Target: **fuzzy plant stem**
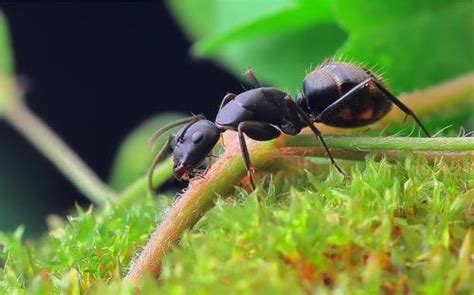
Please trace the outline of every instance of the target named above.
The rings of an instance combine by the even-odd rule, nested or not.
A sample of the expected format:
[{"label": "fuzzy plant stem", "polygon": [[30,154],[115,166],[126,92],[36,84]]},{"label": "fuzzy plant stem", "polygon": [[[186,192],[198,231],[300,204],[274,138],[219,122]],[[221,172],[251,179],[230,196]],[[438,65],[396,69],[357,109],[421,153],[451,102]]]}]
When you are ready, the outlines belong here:
[{"label": "fuzzy plant stem", "polygon": [[[127,282],[138,286],[144,276],[159,277],[163,258],[170,248],[177,244],[184,231],[192,228],[199,220],[213,205],[216,198],[231,193],[234,185],[238,184],[245,175],[245,169],[239,147],[234,134],[228,136],[229,140],[225,139],[225,151],[204,177],[192,180],[186,191],[173,205],[151,236],[145,247],[133,262],[125,278]],[[359,155],[368,151],[376,151],[382,154],[393,155],[394,151],[404,150],[415,151],[428,154],[439,153],[448,156],[453,152],[458,151],[472,158],[474,150],[474,139],[470,138],[412,138],[396,138],[338,137],[326,137],[328,146],[334,150],[334,157],[350,158],[351,153]],[[459,105],[471,99],[474,93],[474,73],[466,75],[440,85],[402,97],[403,101],[413,108],[411,109],[420,116],[428,116],[441,109],[445,110]],[[249,141],[249,149],[253,165],[258,170],[274,159],[284,156],[303,156],[323,154],[320,144],[314,137],[305,134],[294,137],[282,136],[276,140],[260,143]],[[395,110],[379,123],[378,128],[394,122],[400,122],[404,116]],[[322,131],[328,131],[333,129],[325,127]],[[258,189],[253,194],[259,194]]]},{"label": "fuzzy plant stem", "polygon": [[52,130],[21,101],[16,101],[9,106],[9,109],[2,115],[11,125],[31,143],[67,177],[78,189],[82,193],[92,202],[99,205],[103,205],[115,199],[117,195],[103,182],[99,178]]},{"label": "fuzzy plant stem", "polygon": [[[325,140],[331,147],[340,149],[360,151],[380,150],[433,151],[474,151],[474,138],[465,138],[461,137],[457,138],[423,138],[391,137],[365,137],[343,136],[326,136]],[[307,134],[304,134],[288,138],[286,142],[286,147],[322,147],[321,143],[315,140],[314,136]]]},{"label": "fuzzy plant stem", "polygon": [[[142,252],[132,266],[125,279],[132,282],[139,282],[144,275],[148,274],[155,276],[159,273],[161,260],[170,247],[177,243],[182,233],[193,226],[208,209],[212,207],[214,201],[218,195],[225,195],[232,190],[232,184],[238,183],[245,175],[245,169],[241,156],[238,151],[226,152],[211,169],[205,178],[192,181],[186,193],[177,200],[152,236]],[[405,150],[410,151],[444,152],[461,151],[472,157],[474,149],[474,138],[385,138],[381,137],[377,138],[342,136],[326,137],[326,143],[331,149],[344,150],[344,158],[349,158],[352,152],[357,154],[361,152],[361,148],[368,151],[376,151],[383,154],[384,150],[391,151]],[[325,155],[321,143],[312,136],[306,135],[300,135],[293,137],[284,136],[280,139],[272,142],[260,144],[253,143],[251,149],[252,161],[256,169],[262,168],[268,162],[282,156],[304,156]],[[337,157],[342,153],[333,154]]]}]

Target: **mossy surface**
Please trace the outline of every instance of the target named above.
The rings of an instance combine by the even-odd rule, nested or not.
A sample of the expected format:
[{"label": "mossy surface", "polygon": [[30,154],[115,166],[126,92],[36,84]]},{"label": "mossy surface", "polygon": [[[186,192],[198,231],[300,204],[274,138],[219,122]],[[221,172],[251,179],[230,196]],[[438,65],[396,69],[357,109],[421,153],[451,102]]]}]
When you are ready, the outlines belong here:
[{"label": "mossy surface", "polygon": [[[194,228],[185,234],[179,246],[166,256],[161,277],[158,281],[149,280],[143,281],[142,292],[147,295],[158,291],[175,294],[233,293],[288,294],[302,294],[316,292],[348,294],[385,293],[392,294],[407,293],[450,294],[456,292],[468,294],[474,292],[472,285],[474,272],[472,246],[474,218],[474,179],[472,165],[467,159],[464,163],[450,163],[441,160],[433,164],[408,156],[405,160],[395,163],[368,161],[344,167],[350,176],[344,178],[336,172],[326,170],[306,172],[291,180],[269,175],[257,191],[249,195],[238,188],[233,196],[218,200],[216,204]],[[0,294],[49,294],[53,293],[74,294],[133,294],[131,286],[124,286],[120,281],[136,251],[145,244],[149,234],[164,215],[171,202],[171,197],[162,196],[156,200],[144,195],[138,199],[132,200],[100,210],[77,208],[74,214],[66,220],[53,216],[49,217],[50,230],[41,241],[23,241],[21,228],[14,233],[0,233]],[[260,208],[255,194],[264,194],[264,205]]]}]

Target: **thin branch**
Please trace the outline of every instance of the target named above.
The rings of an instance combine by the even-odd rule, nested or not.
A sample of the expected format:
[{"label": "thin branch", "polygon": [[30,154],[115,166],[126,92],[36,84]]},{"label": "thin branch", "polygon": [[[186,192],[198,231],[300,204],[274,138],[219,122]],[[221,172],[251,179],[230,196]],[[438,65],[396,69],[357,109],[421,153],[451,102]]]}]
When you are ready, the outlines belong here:
[{"label": "thin branch", "polygon": [[[226,151],[218,162],[214,164],[204,179],[192,180],[185,194],[178,199],[157,229],[152,235],[147,245],[132,266],[126,277],[127,281],[138,282],[145,274],[158,275],[160,270],[160,262],[169,248],[178,242],[182,233],[193,226],[212,205],[217,195],[225,195],[232,191],[232,184],[238,183],[245,175],[245,170],[240,152]],[[379,155],[392,157],[401,150],[421,151],[430,155],[440,155],[448,157],[455,151],[462,151],[461,155],[454,153],[456,157],[469,157],[474,160],[474,138],[389,138],[375,138],[340,136],[326,137],[328,146],[336,151],[333,155],[339,158],[351,158],[354,154],[358,160],[370,151],[377,151]],[[280,139],[272,142],[262,143],[251,142],[252,160],[256,169],[262,169],[268,163],[281,156],[324,156],[325,153],[320,143],[310,136],[306,135],[301,135],[293,137],[284,136]],[[361,151],[357,143],[361,143],[365,151]]]},{"label": "thin branch", "polygon": [[45,122],[28,109],[26,105],[19,101],[9,104],[8,110],[2,115],[18,132],[24,136],[74,184],[88,199],[97,204],[102,205],[116,198],[116,194],[103,182],[99,178],[47,125]]}]

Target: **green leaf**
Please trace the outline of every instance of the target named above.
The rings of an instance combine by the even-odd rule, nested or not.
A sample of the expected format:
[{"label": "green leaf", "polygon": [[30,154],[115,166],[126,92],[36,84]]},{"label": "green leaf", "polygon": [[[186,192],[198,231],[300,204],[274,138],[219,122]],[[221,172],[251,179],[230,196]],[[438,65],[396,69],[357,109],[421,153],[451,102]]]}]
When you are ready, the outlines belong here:
[{"label": "green leaf", "polygon": [[282,12],[289,9],[293,8],[297,5],[297,1],[293,0],[263,0],[259,1],[249,0],[232,1],[220,0],[204,0],[200,1],[188,0],[176,0],[172,1],[168,1],[168,5],[179,21],[185,25],[186,32],[193,38],[198,39],[210,36],[215,36],[237,30],[241,27]]},{"label": "green leaf", "polygon": [[156,130],[170,122],[183,118],[184,115],[169,113],[155,116],[147,120],[134,129],[124,140],[120,146],[113,162],[109,182],[113,188],[119,190],[123,189],[136,180],[144,176],[148,169],[151,162],[155,155],[157,150],[168,140],[166,135],[173,131],[173,130],[160,137],[156,144],[156,148],[152,152],[148,146],[148,142],[151,136]]},{"label": "green leaf", "polygon": [[[304,30],[308,27],[313,26],[317,23],[329,23],[333,22],[331,7],[332,0],[321,1],[321,3],[318,7],[306,5],[295,5],[282,7],[281,9],[274,9],[271,12],[249,20],[241,22],[225,30],[211,35],[196,43],[193,47],[193,52],[199,56],[205,56],[217,51],[222,47],[233,42],[252,37],[264,37],[270,34],[276,33],[280,34],[290,33],[299,30]],[[248,12],[247,6],[243,6],[242,13]]]},{"label": "green leaf", "polygon": [[308,69],[333,53],[345,41],[345,35],[334,23],[334,17],[332,11],[332,0],[321,0],[316,7],[312,1],[302,0],[271,1],[267,0],[256,1],[251,0],[227,2],[222,0],[210,0],[199,2],[184,0],[168,1],[171,10],[191,38],[197,41],[193,47],[193,53],[198,56],[213,57],[228,67],[235,73],[240,75],[245,69],[252,67],[262,80],[270,82],[276,86],[293,90],[300,86],[305,73]]},{"label": "green leaf", "polygon": [[239,76],[248,67],[254,68],[258,76],[265,82],[294,91],[300,87],[305,73],[327,57],[343,58],[364,64],[378,72],[382,72],[394,92],[410,91],[440,82],[471,71],[474,67],[474,23],[472,2],[465,0],[446,1],[442,0],[391,0],[387,1],[363,0],[298,0],[289,1],[251,0],[227,2],[223,0],[209,0],[197,2],[190,0],[168,1],[170,8],[194,43],[192,49],[196,56],[213,58]]},{"label": "green leaf", "polygon": [[392,0],[388,1],[366,0],[356,0],[352,1],[348,0],[334,0],[334,10],[340,24],[348,31],[352,32],[366,30],[382,24],[397,23],[404,19],[408,20],[414,17],[418,17],[423,14],[438,11],[457,3],[469,2],[471,1],[461,0],[448,1],[442,0],[428,0],[406,1],[408,0],[396,1]]},{"label": "green leaf", "polygon": [[[292,93],[296,90],[301,90],[303,80],[305,75],[321,61],[330,56],[340,45],[346,37],[345,33],[339,29],[336,25],[326,24],[328,25],[320,25],[289,33],[283,34],[275,34],[267,36],[242,40],[238,42],[222,48],[215,58],[235,73],[242,73],[249,68],[253,68],[258,78],[267,83],[268,83]],[[317,36],[317,38],[308,38],[308,36]]]},{"label": "green leaf", "polygon": [[13,57],[10,40],[9,30],[6,18],[0,9],[0,74],[12,74],[14,69],[14,64]]},{"label": "green leaf", "polygon": [[375,66],[385,72],[385,76],[395,92],[410,91],[437,83],[471,71],[474,67],[474,23],[472,3],[465,1],[387,1],[383,2],[373,1],[368,2],[360,0],[335,0],[335,10],[341,24],[349,33],[349,38],[345,44],[337,53],[343,56],[364,63],[371,67]]}]

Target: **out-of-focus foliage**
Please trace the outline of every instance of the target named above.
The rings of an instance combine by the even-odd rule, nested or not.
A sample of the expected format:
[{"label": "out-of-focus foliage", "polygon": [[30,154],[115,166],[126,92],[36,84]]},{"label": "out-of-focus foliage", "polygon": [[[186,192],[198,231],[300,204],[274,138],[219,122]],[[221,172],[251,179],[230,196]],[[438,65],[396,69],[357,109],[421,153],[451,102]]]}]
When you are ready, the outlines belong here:
[{"label": "out-of-focus foliage", "polygon": [[190,38],[194,41],[193,51],[197,56],[214,58],[237,75],[249,67],[253,67],[260,78],[276,86],[293,92],[301,88],[304,74],[325,58],[332,57],[357,61],[383,72],[395,92],[409,91],[436,83],[470,71],[474,68],[474,21],[472,1],[468,0],[445,1],[441,0],[424,0],[420,1],[402,0],[377,1],[351,0],[253,0],[239,1],[205,0],[197,2],[192,0],[169,0],[169,7]]},{"label": "out-of-focus foliage", "polygon": [[362,61],[370,65],[375,65],[386,73],[389,83],[397,91],[411,91],[444,81],[474,69],[474,9],[471,1],[445,1],[441,0],[405,1],[380,1],[346,0],[336,0],[336,14],[341,25],[349,34],[349,38],[339,51],[344,56]]},{"label": "out-of-focus foliage", "polygon": [[[259,208],[256,196],[237,191],[235,198],[220,201],[194,228],[183,237],[180,247],[176,248],[165,258],[161,280],[144,282],[142,294],[171,293],[195,294],[208,293],[245,294],[302,294],[323,292],[389,294],[419,293],[430,294],[472,293],[472,227],[474,223],[472,208],[474,196],[471,164],[467,160],[463,164],[441,161],[428,165],[425,160],[408,157],[399,163],[369,161],[354,165],[347,178],[327,170],[303,174],[292,180],[286,178],[270,179],[259,192],[266,196],[263,211]],[[52,230],[41,242],[22,243],[21,232],[0,235],[0,281],[0,294],[49,294],[53,293],[74,294],[134,294],[130,287],[124,287],[120,280],[134,254],[145,242],[149,233],[165,213],[172,199],[160,197],[157,205],[147,194],[141,194],[133,201],[114,205],[98,212],[80,210],[66,221],[58,217],[48,220]]]},{"label": "out-of-focus foliage", "polygon": [[113,162],[109,181],[112,187],[120,191],[137,179],[144,176],[149,168],[151,162],[156,153],[166,141],[169,134],[176,130],[175,128],[161,136],[157,142],[153,150],[148,148],[151,135],[157,130],[167,124],[184,117],[182,115],[170,113],[156,116],[147,120],[130,132],[121,144]]}]

